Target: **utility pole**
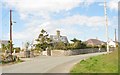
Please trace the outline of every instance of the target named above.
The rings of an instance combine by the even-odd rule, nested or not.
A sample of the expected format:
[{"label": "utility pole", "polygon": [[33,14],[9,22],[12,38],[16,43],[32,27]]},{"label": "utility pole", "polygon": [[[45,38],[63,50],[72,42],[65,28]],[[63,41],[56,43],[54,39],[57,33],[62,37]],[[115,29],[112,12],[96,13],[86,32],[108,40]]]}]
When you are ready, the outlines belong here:
[{"label": "utility pole", "polygon": [[104,0],[104,11],[105,17],[106,29],[106,33],[107,45],[107,52],[109,52],[109,46],[108,41],[109,43],[108,31],[108,24],[107,13],[106,0]]},{"label": "utility pole", "polygon": [[117,47],[117,41],[116,32],[116,28],[115,30],[115,34],[114,39],[115,43],[115,47]]},{"label": "utility pole", "polygon": [[116,32],[116,28],[115,31],[115,44],[117,41]]},{"label": "utility pole", "polygon": [[10,10],[10,51],[12,56],[12,48],[13,50],[12,45],[12,10]]}]

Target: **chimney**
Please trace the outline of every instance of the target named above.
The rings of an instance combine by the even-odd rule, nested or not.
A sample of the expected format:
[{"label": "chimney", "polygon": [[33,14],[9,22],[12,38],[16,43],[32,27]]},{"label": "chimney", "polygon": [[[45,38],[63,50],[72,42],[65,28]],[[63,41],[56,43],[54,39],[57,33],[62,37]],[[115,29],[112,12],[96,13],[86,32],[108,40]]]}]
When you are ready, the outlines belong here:
[{"label": "chimney", "polygon": [[60,31],[59,30],[55,31],[57,32],[57,36],[60,37]]}]

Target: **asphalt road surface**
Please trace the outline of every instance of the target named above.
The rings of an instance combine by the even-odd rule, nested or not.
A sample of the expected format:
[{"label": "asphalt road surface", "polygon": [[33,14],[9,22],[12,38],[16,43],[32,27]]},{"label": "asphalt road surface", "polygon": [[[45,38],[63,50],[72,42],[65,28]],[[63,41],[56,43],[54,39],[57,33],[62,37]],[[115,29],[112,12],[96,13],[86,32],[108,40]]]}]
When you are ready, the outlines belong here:
[{"label": "asphalt road surface", "polygon": [[74,65],[80,61],[84,59],[86,59],[90,57],[102,54],[104,54],[107,52],[103,52],[99,53],[94,53],[86,54],[71,56],[61,56],[57,57],[53,56],[40,56],[33,58],[28,59],[26,62],[24,62],[16,64],[5,66],[2,67],[2,72],[5,73],[69,73],[70,70],[73,66]]}]

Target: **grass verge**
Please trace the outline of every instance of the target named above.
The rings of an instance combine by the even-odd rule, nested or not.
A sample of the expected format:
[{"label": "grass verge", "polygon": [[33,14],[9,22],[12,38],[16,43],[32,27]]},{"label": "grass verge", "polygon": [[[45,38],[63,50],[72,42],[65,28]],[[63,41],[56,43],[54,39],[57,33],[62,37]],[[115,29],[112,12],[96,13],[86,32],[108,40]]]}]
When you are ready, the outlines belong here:
[{"label": "grass verge", "polygon": [[101,55],[92,57],[86,60],[83,60],[77,64],[71,69],[70,73],[74,74],[75,73],[118,73],[118,50],[113,51],[112,53],[106,54]]}]

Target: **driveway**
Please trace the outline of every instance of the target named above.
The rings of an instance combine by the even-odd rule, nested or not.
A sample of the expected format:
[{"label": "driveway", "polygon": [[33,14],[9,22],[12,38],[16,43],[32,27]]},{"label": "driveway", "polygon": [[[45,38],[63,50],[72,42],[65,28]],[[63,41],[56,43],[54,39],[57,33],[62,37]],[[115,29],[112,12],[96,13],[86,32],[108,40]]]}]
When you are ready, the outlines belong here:
[{"label": "driveway", "polygon": [[107,52],[103,52],[99,53],[94,53],[86,54],[71,56],[63,56],[59,57],[51,56],[40,56],[30,59],[25,62],[20,63],[12,65],[2,67],[2,72],[5,73],[69,73],[69,72],[73,65],[74,65],[80,61],[84,59],[86,59],[90,57],[102,54],[104,54]]}]

